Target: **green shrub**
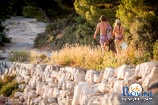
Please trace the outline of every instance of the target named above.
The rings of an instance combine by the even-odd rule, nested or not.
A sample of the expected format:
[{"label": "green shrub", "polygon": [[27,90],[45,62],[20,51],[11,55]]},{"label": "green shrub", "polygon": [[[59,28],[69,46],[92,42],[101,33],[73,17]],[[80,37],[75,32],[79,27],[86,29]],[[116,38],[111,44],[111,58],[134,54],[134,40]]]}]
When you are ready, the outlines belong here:
[{"label": "green shrub", "polygon": [[40,33],[42,34],[37,34],[39,35],[35,38],[34,43],[34,47],[37,48],[41,48],[45,47],[50,46],[50,42],[51,42],[53,38],[50,37],[54,37],[53,36],[47,33]]},{"label": "green shrub", "polygon": [[3,79],[0,79],[0,95],[3,95],[8,97],[8,96],[12,95],[13,91],[17,90],[18,88],[18,84],[15,80],[15,76],[12,76],[4,75]]},{"label": "green shrub", "polygon": [[95,24],[98,20],[98,19],[101,15],[105,15],[111,22],[115,17],[115,14],[117,5],[114,5],[116,4],[112,2],[118,2],[118,0],[75,0],[74,6],[77,13],[83,17],[88,21],[93,24]]},{"label": "green shrub", "polygon": [[154,44],[153,49],[153,53],[154,59],[158,60],[158,42],[157,40]]},{"label": "green shrub", "polygon": [[11,40],[7,38],[4,32],[3,32],[5,28],[1,25],[1,21],[0,23],[0,46],[3,46],[5,42],[6,43],[9,43],[10,41]]},{"label": "green shrub", "polygon": [[34,18],[35,18],[40,21],[46,21],[45,13],[42,11],[43,10],[37,7],[29,6],[25,6],[23,9],[23,14],[25,17]]},{"label": "green shrub", "polygon": [[65,42],[66,43],[73,44],[77,43],[81,45],[89,45],[87,44],[92,45],[94,41],[93,39],[93,35],[92,37],[94,31],[92,26],[91,26],[87,23],[83,23],[85,24],[79,24],[73,27],[71,26],[67,27],[64,32],[65,32],[64,35],[63,39],[66,39],[64,40]]},{"label": "green shrub", "polygon": [[67,18],[58,19],[52,23],[47,26],[46,31],[45,33],[39,34],[36,38],[34,42],[34,47],[40,48],[45,47],[47,47],[53,49],[58,49],[62,48],[65,44],[78,44],[85,45],[89,44],[91,45],[95,45],[96,43],[93,39],[94,26],[87,23],[85,19],[79,16],[70,15],[70,16],[65,17]]},{"label": "green shrub", "polygon": [[30,61],[30,53],[25,51],[11,51],[9,54],[9,60],[13,62],[26,62]]},{"label": "green shrub", "polygon": [[[119,6],[119,10],[118,8],[116,16],[121,20],[123,25],[125,28],[125,40],[129,42],[128,43],[137,49],[137,50],[142,49],[146,52],[151,53],[146,55],[149,55],[152,59],[152,52],[153,54],[152,48],[153,50],[153,44],[158,38],[157,34],[158,26],[157,28],[158,22],[158,16],[156,15],[156,11],[153,9],[148,10],[150,9],[148,8],[153,8],[146,4],[145,5],[146,0],[121,0],[121,4]],[[140,59],[142,59],[141,57]]]},{"label": "green shrub", "polygon": [[0,91],[0,94],[5,96],[8,97],[13,94],[12,93],[12,92],[17,89],[18,89],[18,83],[15,81],[11,81],[13,82],[10,82],[3,86]]},{"label": "green shrub", "polygon": [[2,80],[0,80],[0,90],[4,84]]},{"label": "green shrub", "polygon": [[65,27],[69,26],[70,24],[71,26],[74,20],[73,17],[73,15],[69,15],[69,16],[62,18],[57,19],[52,23],[49,24],[46,29],[46,32],[39,34],[34,41],[34,47],[39,48],[45,47],[49,47],[49,49],[52,45],[52,43],[55,44],[57,42],[58,38],[57,39],[59,33],[60,34],[64,33],[64,31]]}]

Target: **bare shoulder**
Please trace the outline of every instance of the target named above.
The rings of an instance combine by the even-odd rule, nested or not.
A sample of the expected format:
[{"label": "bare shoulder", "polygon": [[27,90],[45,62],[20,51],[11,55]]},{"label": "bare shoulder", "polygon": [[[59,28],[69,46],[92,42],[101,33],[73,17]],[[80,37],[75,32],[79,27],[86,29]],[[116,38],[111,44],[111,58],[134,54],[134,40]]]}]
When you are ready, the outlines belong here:
[{"label": "bare shoulder", "polygon": [[101,23],[100,22],[96,25],[99,26],[100,26]]},{"label": "bare shoulder", "polygon": [[101,23],[99,23],[98,22],[97,27],[100,27]]}]

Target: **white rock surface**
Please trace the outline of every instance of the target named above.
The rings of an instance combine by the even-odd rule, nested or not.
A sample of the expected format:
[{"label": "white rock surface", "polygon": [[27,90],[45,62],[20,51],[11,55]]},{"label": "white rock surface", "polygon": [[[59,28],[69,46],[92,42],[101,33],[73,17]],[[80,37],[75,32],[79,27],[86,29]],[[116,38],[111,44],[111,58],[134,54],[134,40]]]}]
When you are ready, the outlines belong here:
[{"label": "white rock surface", "polygon": [[[91,70],[86,72],[82,70],[70,67],[60,67],[51,65],[25,64],[0,61],[0,74],[2,79],[6,75],[16,75],[16,78],[19,83],[25,82],[21,85],[19,87],[25,91],[23,92],[17,92],[14,97],[26,105],[40,105],[119,105],[120,101],[118,97],[122,91],[122,87],[131,85],[131,83],[138,82],[142,85],[144,89],[147,89],[150,83],[157,80],[158,82],[158,62],[149,62],[141,64],[135,67],[137,68],[126,65],[120,67],[115,69],[111,68],[107,68],[102,72],[98,72]],[[139,81],[138,79],[139,76]]]}]

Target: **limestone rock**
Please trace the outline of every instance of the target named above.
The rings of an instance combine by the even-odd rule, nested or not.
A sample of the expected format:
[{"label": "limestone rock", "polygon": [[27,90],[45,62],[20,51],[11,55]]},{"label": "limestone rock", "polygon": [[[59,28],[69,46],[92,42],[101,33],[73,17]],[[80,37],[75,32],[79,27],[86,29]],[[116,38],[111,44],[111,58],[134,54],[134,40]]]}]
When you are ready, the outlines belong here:
[{"label": "limestone rock", "polygon": [[[99,72],[92,70],[87,71],[83,71],[79,69],[70,67],[61,67],[50,65],[29,64],[5,62],[0,61],[0,74],[2,79],[6,75],[15,75],[16,73],[16,78],[17,82],[22,83],[19,88],[25,91],[21,92],[15,92],[14,97],[15,102],[24,103],[21,105],[119,105],[120,103],[118,98],[122,91],[122,87],[131,85],[133,83],[140,83],[144,89],[148,89],[147,88],[153,81],[158,81],[158,62],[149,62],[141,64],[136,66],[136,68],[128,65],[123,65],[115,69],[113,68],[106,68],[103,72]],[[13,101],[6,98],[4,100],[12,103]],[[3,103],[1,97],[0,98],[0,103]]]}]

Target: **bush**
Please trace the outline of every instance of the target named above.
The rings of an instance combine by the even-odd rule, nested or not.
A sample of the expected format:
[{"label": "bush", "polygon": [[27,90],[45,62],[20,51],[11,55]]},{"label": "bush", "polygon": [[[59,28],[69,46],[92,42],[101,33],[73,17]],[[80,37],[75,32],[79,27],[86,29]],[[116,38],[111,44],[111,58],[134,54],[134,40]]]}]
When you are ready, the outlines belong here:
[{"label": "bush", "polygon": [[118,2],[118,0],[92,0],[94,1],[90,0],[75,0],[74,6],[77,13],[83,17],[91,23],[94,24],[98,21],[98,19],[101,15],[105,15],[111,22],[114,18],[115,16],[116,7],[117,7],[114,2]]},{"label": "bush", "polygon": [[0,91],[0,94],[5,96],[8,97],[13,94],[12,93],[12,92],[17,89],[18,89],[18,83],[15,81],[11,81],[13,82],[10,82],[3,86]]},{"label": "bush", "polygon": [[58,19],[52,23],[47,26],[46,31],[45,33],[39,34],[36,38],[34,42],[34,46],[38,48],[47,47],[53,49],[58,49],[62,48],[65,44],[74,44],[89,45],[94,45],[98,44],[93,40],[93,34],[94,26],[87,23],[85,19],[84,19],[79,16],[78,16],[71,15],[66,18]]},{"label": "bush", "polygon": [[11,76],[5,75],[3,79],[0,80],[0,95],[3,95],[7,97],[11,96],[14,91],[18,89],[18,85],[20,85],[14,80],[15,78],[15,76]]},{"label": "bush", "polygon": [[157,40],[154,44],[153,49],[153,55],[155,60],[158,60],[158,42]]},{"label": "bush", "polygon": [[46,21],[46,17],[44,12],[42,11],[43,10],[37,7],[31,6],[25,6],[23,9],[23,15],[26,17],[31,18],[35,18],[40,21]]},{"label": "bush", "polygon": [[9,54],[9,60],[13,62],[29,62],[30,60],[30,53],[25,51],[11,51]]},{"label": "bush", "polygon": [[35,38],[34,43],[34,47],[37,48],[50,47],[50,44],[53,40],[53,35],[49,34],[47,32],[43,33],[37,34],[39,35]]},{"label": "bush", "polygon": [[58,34],[61,34],[65,31],[63,31],[65,27],[69,26],[67,25],[72,25],[73,21],[73,15],[69,15],[71,16],[67,16],[66,18],[60,18],[56,20],[52,23],[49,24],[46,29],[46,32],[44,33],[39,34],[34,41],[34,47],[39,48],[45,47],[49,47],[49,49],[52,45],[53,42],[53,44],[57,42],[56,40],[58,39]]},{"label": "bush", "polygon": [[9,43],[10,41],[11,40],[6,37],[4,32],[3,32],[5,28],[1,25],[1,21],[0,24],[0,46],[3,46],[5,42],[6,43]]},{"label": "bush", "polygon": [[143,50],[148,53],[145,54],[148,55],[152,58],[152,56],[153,50],[152,52],[153,47],[153,43],[158,39],[157,34],[158,16],[157,18],[156,12],[154,9],[150,9],[154,7],[151,6],[151,8],[149,5],[145,4],[146,0],[121,0],[121,4],[119,6],[119,10],[118,8],[116,16],[121,19],[123,26],[124,24],[125,30],[125,38],[127,42],[131,45],[136,48],[136,50],[142,49]]},{"label": "bush", "polygon": [[93,36],[93,27],[88,24],[89,23],[83,23],[85,24],[80,24],[66,27],[64,30],[63,37],[57,40],[55,44],[53,44],[55,48],[56,44],[59,48],[61,48],[66,44],[73,44],[88,45],[96,45],[96,42],[94,40],[92,34]]}]

